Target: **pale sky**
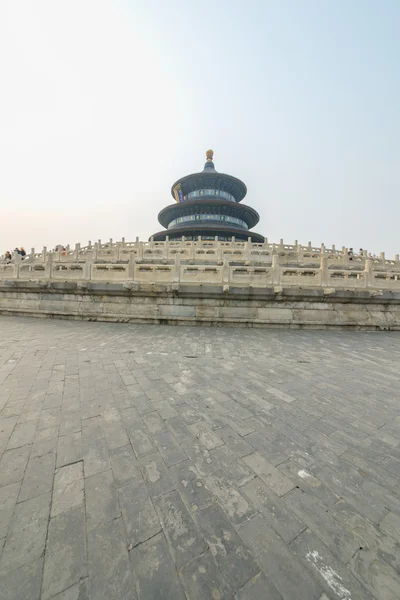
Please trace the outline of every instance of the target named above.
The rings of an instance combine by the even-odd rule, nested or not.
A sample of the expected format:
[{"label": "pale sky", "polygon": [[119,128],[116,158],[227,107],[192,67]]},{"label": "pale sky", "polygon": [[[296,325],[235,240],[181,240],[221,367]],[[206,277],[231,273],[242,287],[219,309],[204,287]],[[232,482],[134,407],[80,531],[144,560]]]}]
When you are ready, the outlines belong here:
[{"label": "pale sky", "polygon": [[260,213],[260,223],[253,229],[274,241],[345,245],[391,255],[400,251],[400,67],[400,1],[394,0],[115,0],[0,0],[0,254],[22,244],[26,249],[103,239],[146,239],[161,228],[156,214],[173,201],[169,189],[177,178],[203,169],[206,148],[213,148],[216,169],[244,179],[249,191],[244,201]]}]

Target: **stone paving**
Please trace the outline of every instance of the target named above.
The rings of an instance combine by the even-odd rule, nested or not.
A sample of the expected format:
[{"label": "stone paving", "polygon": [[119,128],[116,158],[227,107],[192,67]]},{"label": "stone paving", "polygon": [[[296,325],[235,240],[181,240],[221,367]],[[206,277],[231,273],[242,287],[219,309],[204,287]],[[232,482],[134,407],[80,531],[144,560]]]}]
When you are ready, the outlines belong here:
[{"label": "stone paving", "polygon": [[399,388],[400,338],[399,334],[171,327],[4,318],[0,318],[0,597],[4,600],[236,599],[241,600],[398,600],[400,596],[400,393]]}]

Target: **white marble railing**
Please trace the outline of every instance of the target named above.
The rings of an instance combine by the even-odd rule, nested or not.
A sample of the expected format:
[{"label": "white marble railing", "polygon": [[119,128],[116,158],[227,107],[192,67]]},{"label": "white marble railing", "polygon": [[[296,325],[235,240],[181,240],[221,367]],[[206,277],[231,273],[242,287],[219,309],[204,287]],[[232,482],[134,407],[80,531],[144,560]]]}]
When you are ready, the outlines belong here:
[{"label": "white marble railing", "polygon": [[[34,248],[24,259],[24,265],[44,265],[50,260],[56,263],[84,263],[88,260],[98,263],[130,262],[131,258],[136,261],[146,261],[153,263],[173,260],[178,253],[182,259],[202,263],[222,261],[227,254],[232,260],[271,263],[273,255],[278,255],[281,264],[304,266],[317,266],[322,256],[327,257],[330,266],[363,269],[367,258],[371,260],[375,270],[400,269],[399,254],[392,259],[386,258],[383,252],[379,257],[372,256],[365,250],[350,257],[347,248],[326,248],[323,243],[318,247],[312,246],[310,241],[308,245],[294,244],[285,244],[281,239],[279,244],[271,243],[266,239],[264,243],[252,243],[250,239],[246,242],[241,241],[223,242],[216,240],[180,241],[150,242],[126,242],[124,238],[119,242],[110,241],[104,244],[99,240],[93,245],[90,241],[86,247],[76,243],[74,250],[67,246],[65,250],[50,252],[45,248],[37,253]],[[11,259],[11,263],[17,262],[21,258],[17,255]],[[4,259],[0,259],[0,264],[8,264]]]},{"label": "white marble railing", "polygon": [[[392,261],[362,257],[354,257],[353,261],[346,260],[346,256],[329,254],[321,250],[308,258],[301,249],[301,257],[293,252],[293,258],[287,259],[292,252],[268,254],[262,245],[244,243],[239,246],[189,246],[187,256],[185,246],[155,246],[162,249],[161,255],[154,254],[155,247],[149,248],[151,254],[146,254],[147,245],[143,244],[117,259],[103,258],[91,251],[62,256],[57,253],[44,252],[39,258],[22,259],[17,255],[12,262],[0,263],[0,281],[25,280],[117,282],[145,285],[160,284],[187,285],[222,285],[226,290],[230,286],[255,287],[277,286],[322,287],[337,289],[348,289],[367,288],[400,290],[400,265],[398,260]],[[228,254],[222,251],[223,247],[232,251]]]}]

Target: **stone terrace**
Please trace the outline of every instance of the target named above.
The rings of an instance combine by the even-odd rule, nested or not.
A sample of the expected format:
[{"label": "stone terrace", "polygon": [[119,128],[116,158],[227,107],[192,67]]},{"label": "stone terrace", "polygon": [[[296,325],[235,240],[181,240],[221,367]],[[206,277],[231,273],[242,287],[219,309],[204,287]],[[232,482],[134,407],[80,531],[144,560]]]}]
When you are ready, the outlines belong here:
[{"label": "stone terrace", "polygon": [[400,596],[400,411],[399,388],[400,336],[393,333],[348,333],[196,328],[2,318],[0,327],[0,598],[24,600],[235,599],[242,600],[398,600]]}]

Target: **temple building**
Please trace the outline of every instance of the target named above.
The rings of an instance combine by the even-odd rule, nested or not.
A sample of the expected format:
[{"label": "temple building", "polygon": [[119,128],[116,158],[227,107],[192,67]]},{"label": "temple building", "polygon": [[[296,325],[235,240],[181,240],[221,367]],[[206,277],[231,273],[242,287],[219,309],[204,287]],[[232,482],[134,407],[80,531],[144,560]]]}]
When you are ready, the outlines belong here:
[{"label": "temple building", "polygon": [[259,221],[259,215],[254,209],[246,205],[240,204],[247,192],[246,185],[240,180],[230,175],[220,173],[215,170],[212,150],[208,150],[206,154],[207,160],[202,172],[188,175],[178,180],[172,187],[171,192],[175,202],[160,211],[158,217],[159,223],[166,229],[151,236],[154,241],[175,240],[184,238],[188,240],[197,240],[199,237],[204,240],[217,238],[221,241],[231,241],[233,237],[238,240],[247,240],[251,238],[252,242],[264,242],[264,236],[250,231]]}]

